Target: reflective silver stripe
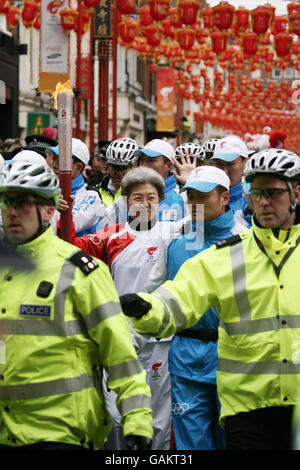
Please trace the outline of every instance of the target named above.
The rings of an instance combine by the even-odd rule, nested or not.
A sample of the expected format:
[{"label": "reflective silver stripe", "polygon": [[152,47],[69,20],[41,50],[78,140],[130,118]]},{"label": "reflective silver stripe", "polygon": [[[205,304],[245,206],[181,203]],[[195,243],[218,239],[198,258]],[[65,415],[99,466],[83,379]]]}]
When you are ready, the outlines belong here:
[{"label": "reflective silver stripe", "polygon": [[300,374],[300,363],[296,364],[291,361],[284,362],[282,361],[273,361],[251,362],[244,362],[226,359],[219,357],[218,362],[218,372],[225,372],[233,374],[254,375],[260,375],[273,374],[277,375],[281,374]]},{"label": "reflective silver stripe", "polygon": [[119,407],[120,414],[123,415],[135,409],[146,408],[152,409],[152,402],[151,397],[144,395],[140,394],[127,398],[123,399],[120,403],[118,409]]},{"label": "reflective silver stripe", "polygon": [[81,317],[76,320],[65,321],[65,315],[64,315],[66,296],[72,285],[77,267],[74,263],[68,260],[79,250],[75,250],[63,263],[56,289],[54,303],[54,320],[50,320],[40,318],[34,319],[1,320],[0,324],[3,331],[7,331],[11,334],[20,335],[49,336],[57,336],[66,337],[81,334],[87,334],[87,329],[92,328],[104,319],[121,312],[120,304],[116,302],[109,302],[97,307],[89,314],[85,317]]},{"label": "reflective silver stripe", "polygon": [[232,266],[232,270],[234,291],[234,295],[237,307],[239,311],[241,321],[247,320],[251,320],[251,310],[246,287],[246,277],[244,256],[243,247],[243,243],[239,243],[230,246],[230,250]]},{"label": "reflective silver stripe", "polygon": [[183,312],[176,297],[169,291],[165,288],[161,286],[153,292],[156,294],[159,294],[167,304],[171,311],[172,312],[176,328],[176,331],[180,331],[186,328],[186,317]]},{"label": "reflective silver stripe", "polygon": [[119,302],[108,302],[106,303],[101,305],[97,307],[88,315],[84,317],[83,318],[84,321],[86,325],[87,329],[91,329],[98,325],[101,322],[106,319],[118,314],[122,313],[122,311],[121,306]]},{"label": "reflective silver stripe", "polygon": [[119,379],[131,376],[137,374],[141,373],[143,369],[142,368],[138,360],[130,360],[132,361],[123,362],[123,363],[112,366],[106,367],[106,368],[108,375],[108,381],[118,380]]},{"label": "reflective silver stripe", "polygon": [[0,392],[1,400],[21,400],[32,399],[51,396],[79,392],[86,389],[95,387],[95,385],[92,377],[86,374],[85,374],[72,378],[64,378],[50,381],[31,384],[9,385],[10,386],[1,385]]},{"label": "reflective silver stripe", "polygon": [[225,329],[226,333],[230,336],[236,335],[251,334],[281,329],[295,329],[300,328],[300,315],[295,315],[291,316],[278,316],[274,317],[255,320],[246,321],[238,322],[226,322],[220,321],[219,326]]}]

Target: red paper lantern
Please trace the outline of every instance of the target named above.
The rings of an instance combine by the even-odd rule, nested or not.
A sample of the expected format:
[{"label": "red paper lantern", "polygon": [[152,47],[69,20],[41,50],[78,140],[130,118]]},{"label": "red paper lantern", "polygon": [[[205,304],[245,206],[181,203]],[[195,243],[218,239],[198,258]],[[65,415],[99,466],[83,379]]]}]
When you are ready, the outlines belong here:
[{"label": "red paper lantern", "polygon": [[145,5],[141,7],[140,7],[138,11],[139,21],[140,25],[143,26],[147,26],[153,23],[153,19],[150,12],[150,8],[149,5]]},{"label": "red paper lantern", "polygon": [[100,0],[83,0],[84,3],[87,8],[95,8],[100,4]]},{"label": "red paper lantern", "polygon": [[273,34],[277,34],[283,32],[287,32],[288,30],[288,18],[284,16],[279,16],[274,18],[273,28],[272,32]]},{"label": "red paper lantern", "polygon": [[198,8],[199,10],[199,4],[198,0],[179,0],[178,8],[179,16],[183,24],[187,25],[191,25],[195,23],[197,18]]},{"label": "red paper lantern", "polygon": [[13,6],[9,6],[6,12],[6,21],[8,26],[13,27],[19,22],[21,11],[17,8]]},{"label": "red paper lantern", "polygon": [[244,33],[243,38],[243,49],[246,54],[252,56],[257,53],[258,45],[258,35],[254,32],[249,31],[249,32]]},{"label": "red paper lantern", "polygon": [[171,0],[148,0],[148,1],[150,8],[150,12],[153,19],[157,21],[161,21],[167,17],[169,13],[170,1]]},{"label": "red paper lantern", "polygon": [[38,13],[34,19],[32,25],[36,30],[40,30],[41,26],[40,17],[40,13]]},{"label": "red paper lantern", "polygon": [[162,26],[164,31],[164,36],[167,37],[174,39],[175,37],[175,30],[171,23],[170,19],[169,18],[165,18],[161,23]]},{"label": "red paper lantern", "polygon": [[225,1],[221,1],[220,3],[212,8],[213,12],[214,25],[219,29],[222,31],[230,28],[232,24],[235,8],[231,5]]},{"label": "red paper lantern", "polygon": [[61,19],[61,24],[65,31],[70,31],[74,29],[75,27],[76,21],[77,23],[78,12],[70,8],[67,8],[60,11]]},{"label": "red paper lantern", "polygon": [[150,25],[149,25],[144,28],[143,29],[143,33],[145,36],[149,45],[153,47],[155,47],[159,45],[163,36],[163,29],[161,25],[159,24],[154,23]]},{"label": "red paper lantern", "polygon": [[204,26],[204,27],[209,29],[213,27],[214,26],[214,22],[213,11],[211,7],[208,7],[201,10],[201,16],[203,20]]},{"label": "red paper lantern", "polygon": [[249,10],[243,7],[239,7],[235,12],[235,17],[236,27],[241,31],[245,31],[249,26]]},{"label": "red paper lantern", "polygon": [[175,26],[173,27],[178,28],[182,27],[182,22],[179,16],[179,14],[178,7],[172,7],[169,12],[169,16],[172,26]]},{"label": "red paper lantern", "polygon": [[23,6],[22,12],[21,14],[23,21],[28,22],[32,22],[39,8],[39,6],[35,1],[31,0],[25,0]]},{"label": "red paper lantern", "polygon": [[219,54],[223,52],[226,49],[228,36],[227,34],[220,31],[214,31],[211,33],[212,45],[212,49],[214,53]]},{"label": "red paper lantern", "polygon": [[192,24],[192,27],[194,30],[196,34],[196,39],[199,44],[200,45],[205,44],[206,40],[209,36],[209,32],[207,29],[203,28],[201,23],[202,23],[200,19],[199,18],[193,26]]},{"label": "red paper lantern", "polygon": [[178,42],[183,50],[187,50],[191,48],[193,46],[196,34],[194,30],[190,27],[186,27],[178,30],[177,31],[177,38]]},{"label": "red paper lantern", "polygon": [[274,36],[275,43],[275,47],[276,53],[278,57],[285,57],[290,52],[292,44],[292,39],[293,41],[292,35],[289,34],[285,32],[283,32],[278,34]]},{"label": "red paper lantern", "polygon": [[117,7],[122,14],[129,15],[135,12],[136,6],[136,0],[117,0]]},{"label": "red paper lantern", "polygon": [[295,12],[300,12],[300,5],[299,3],[291,2],[292,3],[288,3],[287,8],[288,12],[288,16],[291,17],[289,16]]},{"label": "red paper lantern", "polygon": [[138,27],[138,22],[129,17],[121,21],[118,26],[118,31],[121,38],[126,44],[132,42],[136,35]]},{"label": "red paper lantern", "polygon": [[264,34],[268,29],[270,25],[271,19],[271,13],[269,9],[264,6],[259,6],[252,10],[251,12],[252,24],[252,28],[255,33],[260,34]]},{"label": "red paper lantern", "polygon": [[291,13],[289,17],[290,32],[297,35],[299,38],[300,36],[300,11],[296,11],[292,13]]}]

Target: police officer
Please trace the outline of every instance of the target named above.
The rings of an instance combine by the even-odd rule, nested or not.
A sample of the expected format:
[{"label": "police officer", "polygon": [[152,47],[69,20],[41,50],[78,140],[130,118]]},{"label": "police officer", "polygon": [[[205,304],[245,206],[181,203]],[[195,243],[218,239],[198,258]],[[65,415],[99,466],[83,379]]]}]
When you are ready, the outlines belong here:
[{"label": "police officer", "polygon": [[0,274],[1,330],[0,353],[0,449],[76,450],[93,449],[102,449],[111,427],[111,419],[106,408],[101,383],[102,368],[106,369],[108,377],[108,387],[117,393],[117,403],[122,417],[123,430],[128,448],[147,449],[152,436],[151,395],[131,341],[128,324],[122,312],[114,285],[107,267],[102,263],[55,236],[49,223],[59,199],[60,192],[58,179],[48,166],[21,160],[6,164],[1,175],[0,196],[3,220],[6,237],[18,253],[29,256],[35,263],[36,269],[25,273],[9,268],[1,268]]},{"label": "police officer", "polygon": [[300,295],[299,291],[300,239],[300,215],[298,202],[300,198],[300,156],[283,149],[267,149],[253,155],[247,162],[244,174],[246,182],[251,182],[251,196],[254,208],[252,228],[231,238],[217,243],[207,250],[186,261],[177,274],[174,281],[168,281],[150,294],[128,294],[121,298],[124,312],[131,317],[133,327],[139,332],[164,337],[183,331],[196,323],[208,308],[215,306],[220,319],[219,331],[217,385],[221,408],[220,424],[225,430],[227,449],[264,450],[291,449],[291,427],[293,407],[299,399],[300,376],[299,365],[299,342],[300,328],[299,311]]}]

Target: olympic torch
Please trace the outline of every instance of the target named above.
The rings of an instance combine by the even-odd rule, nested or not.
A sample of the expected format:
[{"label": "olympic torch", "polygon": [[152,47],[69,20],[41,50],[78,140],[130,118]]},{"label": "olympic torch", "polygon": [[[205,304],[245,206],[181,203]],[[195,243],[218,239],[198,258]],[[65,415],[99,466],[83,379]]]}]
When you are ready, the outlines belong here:
[{"label": "olympic torch", "polygon": [[70,243],[72,239],[72,201],[70,200],[72,185],[72,128],[73,98],[74,94],[70,86],[70,81],[68,81],[63,84],[57,83],[55,92],[51,96],[55,101],[54,105],[57,110],[58,128],[59,158],[59,162],[60,184],[63,198],[70,204],[68,210],[61,212],[61,238]]}]

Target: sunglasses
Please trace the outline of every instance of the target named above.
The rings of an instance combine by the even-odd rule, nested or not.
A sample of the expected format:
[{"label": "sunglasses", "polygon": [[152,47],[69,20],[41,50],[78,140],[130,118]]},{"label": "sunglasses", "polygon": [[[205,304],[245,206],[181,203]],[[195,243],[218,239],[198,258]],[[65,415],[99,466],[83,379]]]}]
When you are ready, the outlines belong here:
[{"label": "sunglasses", "polygon": [[11,206],[15,209],[23,209],[29,206],[29,205],[36,204],[38,203],[38,199],[33,196],[29,196],[23,197],[25,196],[13,197],[9,197],[5,195],[0,195],[0,200],[1,208],[8,210]]},{"label": "sunglasses", "polygon": [[272,188],[264,189],[252,188],[250,191],[251,196],[257,201],[260,201],[263,195],[266,199],[270,199],[275,200],[281,196],[284,192],[289,191],[288,187],[287,189],[279,188]]}]

